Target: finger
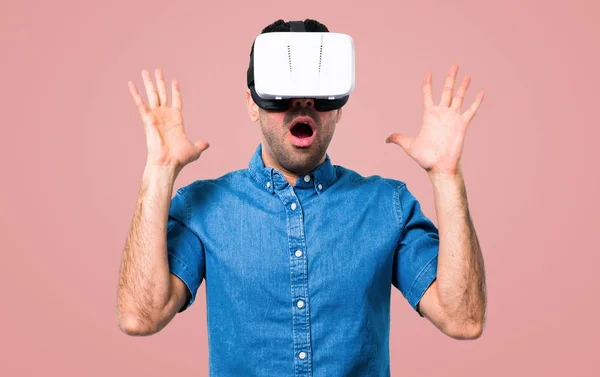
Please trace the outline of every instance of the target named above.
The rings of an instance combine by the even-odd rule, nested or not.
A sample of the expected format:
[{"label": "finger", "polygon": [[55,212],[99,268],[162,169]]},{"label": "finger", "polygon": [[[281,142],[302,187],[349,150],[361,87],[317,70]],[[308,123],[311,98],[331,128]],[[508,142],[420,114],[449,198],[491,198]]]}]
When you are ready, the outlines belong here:
[{"label": "finger", "polygon": [[449,107],[451,104],[452,95],[456,77],[458,70],[458,64],[453,64],[451,68],[445,81],[441,96],[440,106],[444,106]]},{"label": "finger", "polygon": [[182,109],[182,102],[180,90],[179,83],[176,79],[171,81],[172,93],[172,107],[181,111]]},{"label": "finger", "polygon": [[470,83],[471,79],[468,75],[462,81],[460,86],[457,91],[456,95],[452,101],[451,109],[452,108],[456,110],[456,111],[460,111],[461,108],[463,103],[466,92],[467,89]]},{"label": "finger", "polygon": [[413,140],[413,138],[401,133],[393,133],[386,139],[386,143],[393,143],[398,145],[407,153]]},{"label": "finger", "polygon": [[168,106],[167,97],[167,93],[165,80],[162,72],[160,69],[156,69],[155,72],[158,94],[159,101],[158,105],[164,107]]},{"label": "finger", "polygon": [[133,98],[135,104],[141,116],[144,117],[148,110],[148,109],[135,85],[132,81],[128,81],[129,90]]},{"label": "finger", "polygon": [[142,75],[148,98],[149,108],[153,108],[158,106],[158,96],[149,73],[145,68],[142,72]]},{"label": "finger", "polygon": [[423,83],[423,103],[425,108],[429,107],[434,106],[433,96],[432,81],[432,76],[431,72],[426,72]]},{"label": "finger", "polygon": [[484,91],[480,91],[482,92],[479,92],[474,101],[467,111],[463,114],[463,118],[469,123],[474,117],[483,100],[484,96]]},{"label": "finger", "polygon": [[205,141],[199,141],[195,143],[194,144],[201,154],[203,152],[210,147],[209,143]]}]

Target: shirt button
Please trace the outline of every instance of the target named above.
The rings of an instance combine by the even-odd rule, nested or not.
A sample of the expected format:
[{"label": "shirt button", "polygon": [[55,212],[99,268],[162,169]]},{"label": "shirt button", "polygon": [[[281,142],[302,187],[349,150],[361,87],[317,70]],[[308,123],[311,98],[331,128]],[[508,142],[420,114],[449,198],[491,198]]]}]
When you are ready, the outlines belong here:
[{"label": "shirt button", "polygon": [[267,182],[266,185],[267,188],[270,188],[271,185],[270,182]]},{"label": "shirt button", "polygon": [[299,258],[300,257],[301,257],[303,253],[302,252],[301,250],[297,250],[295,253],[295,256]]},{"label": "shirt button", "polygon": [[291,205],[291,209],[294,210],[295,210],[297,206],[296,207],[296,203],[292,203]]},{"label": "shirt button", "polygon": [[298,356],[299,356],[300,359],[304,360],[306,357],[307,356],[305,352],[300,352]]},{"label": "shirt button", "polygon": [[304,177],[304,181],[307,182],[309,182],[311,178],[310,177],[309,175],[305,175]]},{"label": "shirt button", "polygon": [[297,307],[299,308],[303,308],[304,306],[304,302],[303,300],[299,300],[297,303]]},{"label": "shirt button", "polygon": [[322,190],[323,187],[322,184],[318,184],[318,189],[321,190]]}]

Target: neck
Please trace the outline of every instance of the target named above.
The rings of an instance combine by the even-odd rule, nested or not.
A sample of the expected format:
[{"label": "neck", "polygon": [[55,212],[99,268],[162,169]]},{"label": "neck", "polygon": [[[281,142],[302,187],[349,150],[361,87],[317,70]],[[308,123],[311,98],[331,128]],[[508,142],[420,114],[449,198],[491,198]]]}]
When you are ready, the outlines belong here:
[{"label": "neck", "polygon": [[[263,147],[261,153],[264,165],[268,167],[271,167],[281,172],[284,176],[287,181],[291,186],[295,186],[297,180],[299,175],[303,174],[303,172],[297,172],[297,173],[289,171],[281,166],[271,155],[266,149],[263,142]],[[326,160],[324,155],[319,163],[320,164]]]}]

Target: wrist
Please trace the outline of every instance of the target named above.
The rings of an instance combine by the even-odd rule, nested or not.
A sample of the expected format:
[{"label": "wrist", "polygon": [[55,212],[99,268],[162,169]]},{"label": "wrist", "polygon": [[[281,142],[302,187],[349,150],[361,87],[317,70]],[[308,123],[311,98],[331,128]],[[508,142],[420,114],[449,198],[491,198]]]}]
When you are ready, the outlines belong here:
[{"label": "wrist", "polygon": [[446,171],[441,171],[431,170],[426,172],[431,179],[455,179],[460,176],[461,176],[461,172],[458,170],[450,172]]},{"label": "wrist", "polygon": [[428,176],[430,180],[435,186],[460,185],[464,184],[464,179],[461,171],[458,170],[454,172],[433,172],[435,171],[428,172]]},{"label": "wrist", "polygon": [[149,183],[157,183],[161,185],[173,185],[180,170],[174,166],[162,165],[157,165],[149,163],[146,163],[143,173],[143,178],[144,182]]}]

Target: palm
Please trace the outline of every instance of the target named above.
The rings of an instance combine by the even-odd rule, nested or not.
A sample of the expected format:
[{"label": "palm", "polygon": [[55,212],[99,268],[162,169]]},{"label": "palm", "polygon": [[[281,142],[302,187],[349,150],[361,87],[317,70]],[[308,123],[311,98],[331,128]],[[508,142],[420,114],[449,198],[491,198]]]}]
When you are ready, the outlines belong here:
[{"label": "palm", "polygon": [[160,166],[172,166],[178,169],[199,158],[202,152],[210,146],[204,140],[193,144],[184,132],[181,97],[177,81],[172,80],[172,106],[168,108],[167,103],[166,87],[161,70],[156,70],[157,85],[158,91],[153,86],[148,72],[144,70],[142,73],[144,80],[149,101],[149,107],[144,103],[133,83],[129,83],[131,92],[139,111],[145,126],[148,152],[148,163]]},{"label": "palm", "polygon": [[170,108],[159,108],[151,110],[153,111],[146,116],[147,129],[148,133],[147,138],[147,146],[151,162],[157,165],[179,165],[183,166],[195,160],[199,157],[200,153],[198,149],[189,139],[184,131],[182,115],[180,111]]},{"label": "palm", "polygon": [[409,156],[428,172],[456,173],[458,169],[467,128],[483,98],[483,92],[479,93],[476,100],[464,114],[460,114],[460,110],[466,90],[470,81],[470,77],[465,77],[454,98],[452,96],[454,82],[458,67],[454,65],[451,70],[444,87],[441,100],[439,105],[434,105],[431,84],[431,75],[427,74],[424,82],[423,91],[424,111],[422,125],[418,135],[414,138],[398,133],[393,134],[388,137],[387,142],[392,142],[401,146]]},{"label": "palm", "polygon": [[466,124],[460,115],[450,109],[441,107],[428,108],[424,113],[422,127],[419,133],[410,145],[408,154],[426,170],[430,170],[437,167],[442,171],[451,171],[453,167],[457,165],[461,155]]}]

